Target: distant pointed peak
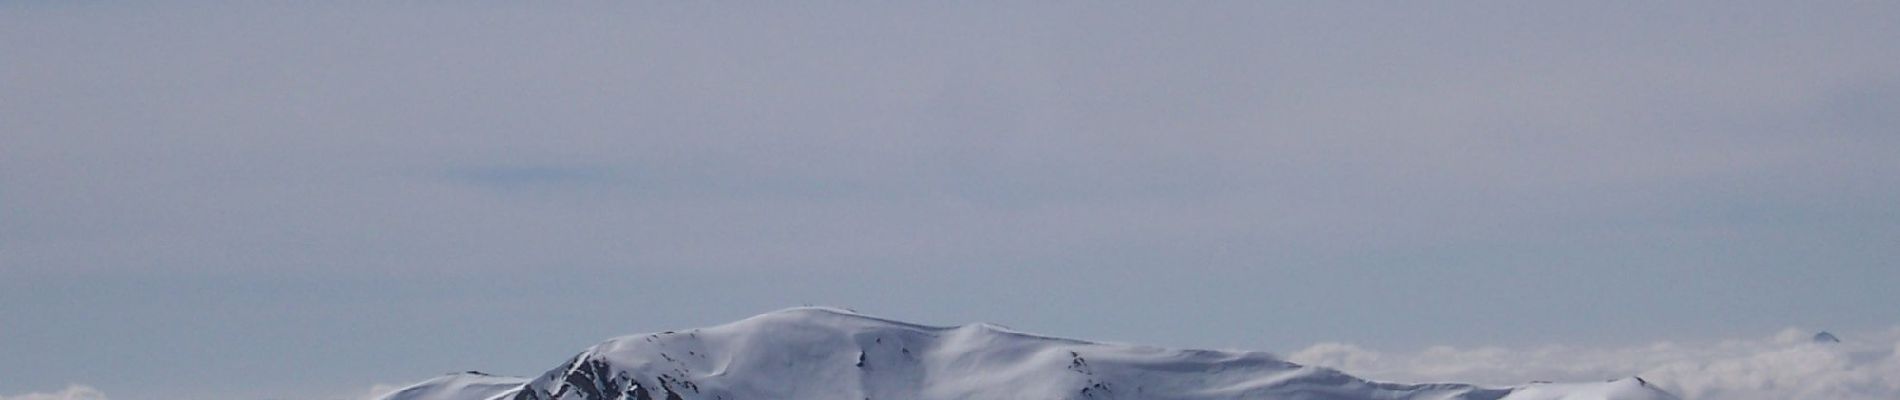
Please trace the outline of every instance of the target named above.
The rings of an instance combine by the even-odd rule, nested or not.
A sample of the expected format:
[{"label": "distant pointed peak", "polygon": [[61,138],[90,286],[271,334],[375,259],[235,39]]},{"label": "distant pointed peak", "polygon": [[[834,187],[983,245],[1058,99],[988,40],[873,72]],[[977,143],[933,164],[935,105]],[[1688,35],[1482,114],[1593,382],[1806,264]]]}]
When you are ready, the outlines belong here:
[{"label": "distant pointed peak", "polygon": [[1812,337],[1812,341],[1816,343],[1840,343],[1841,341],[1838,337],[1826,331],[1818,332]]}]

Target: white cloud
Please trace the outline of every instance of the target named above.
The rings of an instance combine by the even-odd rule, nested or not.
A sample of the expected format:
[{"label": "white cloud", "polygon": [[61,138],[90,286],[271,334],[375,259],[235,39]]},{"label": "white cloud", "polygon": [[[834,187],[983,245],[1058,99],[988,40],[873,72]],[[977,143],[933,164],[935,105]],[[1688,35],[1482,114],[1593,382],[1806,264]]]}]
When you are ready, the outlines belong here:
[{"label": "white cloud", "polygon": [[0,395],[0,400],[106,400],[107,398],[103,392],[89,386],[73,384],[60,391],[50,392],[38,392],[13,395]]},{"label": "white cloud", "polygon": [[1888,331],[1841,335],[1842,343],[1812,343],[1812,332],[1792,328],[1767,338],[1690,343],[1661,342],[1644,346],[1602,348],[1563,346],[1528,348],[1485,347],[1477,348],[1432,347],[1416,352],[1383,352],[1341,343],[1321,343],[1289,355],[1290,361],[1334,368],[1373,379],[1400,381],[1451,381],[1506,385],[1538,381],[1586,381],[1640,376],[1688,400],[1709,399],[1736,400],[1818,398],[1843,400],[1900,398],[1900,326]]},{"label": "white cloud", "polygon": [[363,400],[375,400],[402,388],[402,385],[380,384],[374,384],[358,397]]}]

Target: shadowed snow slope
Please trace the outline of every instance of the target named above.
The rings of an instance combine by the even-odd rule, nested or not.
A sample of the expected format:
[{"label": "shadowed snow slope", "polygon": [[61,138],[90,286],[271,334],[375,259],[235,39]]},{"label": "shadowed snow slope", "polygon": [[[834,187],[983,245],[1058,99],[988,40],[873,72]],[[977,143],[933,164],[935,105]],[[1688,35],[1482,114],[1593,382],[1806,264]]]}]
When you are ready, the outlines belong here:
[{"label": "shadowed snow slope", "polygon": [[954,327],[932,327],[876,318],[829,308],[794,308],[708,328],[619,337],[598,344],[533,380],[466,374],[439,377],[390,394],[385,400],[478,400],[813,399],[1311,399],[1651,400],[1675,398],[1637,379],[1577,384],[1544,384],[1498,388],[1458,384],[1399,384],[1367,381],[1329,369],[1294,365],[1266,353],[1178,350],[1043,337],[983,324]]}]

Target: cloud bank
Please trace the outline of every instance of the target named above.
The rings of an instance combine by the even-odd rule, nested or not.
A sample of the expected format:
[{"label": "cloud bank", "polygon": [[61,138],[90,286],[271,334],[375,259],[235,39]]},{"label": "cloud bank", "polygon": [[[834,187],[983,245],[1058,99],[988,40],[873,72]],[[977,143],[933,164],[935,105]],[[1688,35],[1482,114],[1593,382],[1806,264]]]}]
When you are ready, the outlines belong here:
[{"label": "cloud bank", "polygon": [[1645,346],[1602,348],[1559,346],[1528,348],[1487,347],[1477,348],[1432,347],[1418,352],[1383,352],[1343,343],[1320,343],[1289,355],[1290,361],[1334,368],[1369,378],[1398,381],[1453,381],[1500,385],[1519,384],[1534,381],[1582,381],[1639,376],[1688,400],[1709,399],[1747,400],[1812,399],[1900,399],[1900,326],[1886,331],[1843,335],[1840,343],[1822,343],[1811,340],[1813,332],[1791,328],[1768,338],[1690,343],[1661,342]]},{"label": "cloud bank", "polygon": [[62,390],[53,392],[37,392],[12,395],[0,395],[0,400],[107,400],[106,394],[90,386],[73,384]]}]

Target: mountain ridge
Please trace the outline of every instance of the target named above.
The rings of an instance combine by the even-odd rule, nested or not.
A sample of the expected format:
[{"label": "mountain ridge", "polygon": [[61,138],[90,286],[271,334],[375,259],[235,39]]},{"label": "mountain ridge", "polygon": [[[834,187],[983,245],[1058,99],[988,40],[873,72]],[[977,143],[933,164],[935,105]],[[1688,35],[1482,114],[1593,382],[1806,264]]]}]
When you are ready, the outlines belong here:
[{"label": "mountain ridge", "polygon": [[800,307],[767,313],[712,327],[614,337],[595,345],[532,380],[460,373],[426,381],[385,396],[383,400],[516,400],[785,399],[1080,399],[1287,399],[1310,400],[1388,399],[1453,400],[1634,400],[1676,399],[1638,378],[1574,384],[1536,383],[1505,388],[1453,383],[1404,384],[1361,379],[1336,370],[1293,364],[1267,352],[1176,349],[1042,336],[983,323],[954,326],[932,326],[876,317],[836,308]]}]

